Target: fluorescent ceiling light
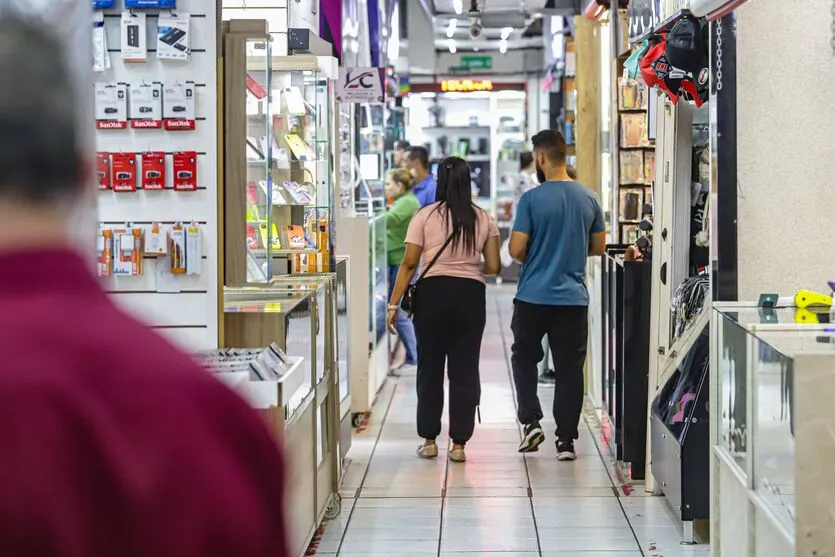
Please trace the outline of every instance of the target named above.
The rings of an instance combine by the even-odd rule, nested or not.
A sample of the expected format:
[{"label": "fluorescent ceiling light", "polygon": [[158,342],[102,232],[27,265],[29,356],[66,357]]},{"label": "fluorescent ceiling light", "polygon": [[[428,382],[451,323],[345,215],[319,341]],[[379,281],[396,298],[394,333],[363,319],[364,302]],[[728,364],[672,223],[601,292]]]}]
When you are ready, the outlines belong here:
[{"label": "fluorescent ceiling light", "polygon": [[448,38],[452,38],[454,36],[457,24],[457,19],[453,18],[449,21],[449,24],[446,32],[446,34]]},{"label": "fluorescent ceiling light", "polygon": [[507,40],[503,38],[500,42],[499,47],[500,53],[504,54],[507,52],[508,44]]},{"label": "fluorescent ceiling light", "polygon": [[456,43],[454,39],[450,39],[448,42],[448,46],[449,50],[450,53],[455,54],[457,50],[456,45]]},{"label": "fluorescent ceiling light", "polygon": [[453,2],[453,6],[454,10],[457,15],[461,15],[463,11],[463,0],[454,0]]},{"label": "fluorescent ceiling light", "polygon": [[508,39],[513,29],[512,27],[504,27],[501,31],[501,39],[504,40]]}]

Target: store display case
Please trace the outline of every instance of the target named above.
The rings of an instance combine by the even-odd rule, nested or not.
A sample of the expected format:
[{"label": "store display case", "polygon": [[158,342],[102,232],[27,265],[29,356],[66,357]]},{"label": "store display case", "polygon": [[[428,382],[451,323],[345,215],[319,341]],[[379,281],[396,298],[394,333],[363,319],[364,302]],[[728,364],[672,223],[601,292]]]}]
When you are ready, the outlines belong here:
[{"label": "store display case", "polygon": [[309,55],[274,56],[271,36],[253,29],[266,29],[266,23],[241,20],[226,23],[224,37],[225,88],[224,111],[225,146],[225,285],[232,286],[264,281],[276,275],[304,272],[329,272],[333,264],[333,214],[334,198],[332,156],[334,58]]},{"label": "store display case", "polygon": [[627,245],[609,245],[602,261],[601,283],[602,287],[602,397],[604,417],[612,427],[606,429],[610,445],[614,448],[616,460],[630,464],[627,473],[632,480],[643,480],[645,476],[646,454],[649,351],[649,307],[651,279],[651,263],[647,261],[624,261],[624,255]]},{"label": "store display case", "polygon": [[287,420],[281,433],[284,447],[293,447],[293,451],[285,451],[289,467],[290,483],[296,487],[291,492],[287,507],[294,510],[288,515],[293,555],[302,555],[324,517],[337,515],[340,509],[338,489],[341,467],[339,459],[338,394],[332,364],[327,363],[328,336],[327,279],[323,277],[290,287],[262,285],[258,288],[226,289],[224,304],[224,339],[228,347],[257,349],[274,344],[289,356],[301,359],[299,373],[308,378],[309,391],[300,407]]},{"label": "store display case", "polygon": [[715,349],[712,354],[712,397],[711,433],[713,480],[712,507],[712,554],[718,557],[749,556],[828,555],[835,545],[835,474],[832,467],[835,445],[832,433],[835,425],[830,408],[835,389],[835,339],[828,325],[804,323],[804,311],[793,307],[765,308],[743,303],[724,303],[715,305],[711,323]]}]

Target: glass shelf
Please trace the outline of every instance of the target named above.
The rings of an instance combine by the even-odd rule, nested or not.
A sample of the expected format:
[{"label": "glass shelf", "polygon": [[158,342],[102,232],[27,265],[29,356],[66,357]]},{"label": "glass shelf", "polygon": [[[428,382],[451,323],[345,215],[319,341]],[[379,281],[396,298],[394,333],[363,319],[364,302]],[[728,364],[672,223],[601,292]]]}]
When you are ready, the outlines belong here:
[{"label": "glass shelf", "polygon": [[274,56],[271,37],[245,39],[245,49],[226,49],[233,53],[226,62],[226,195],[226,286],[239,286],[294,272],[329,272],[333,265],[333,191],[331,161],[331,112],[334,82],[320,69],[320,59],[314,55]]}]

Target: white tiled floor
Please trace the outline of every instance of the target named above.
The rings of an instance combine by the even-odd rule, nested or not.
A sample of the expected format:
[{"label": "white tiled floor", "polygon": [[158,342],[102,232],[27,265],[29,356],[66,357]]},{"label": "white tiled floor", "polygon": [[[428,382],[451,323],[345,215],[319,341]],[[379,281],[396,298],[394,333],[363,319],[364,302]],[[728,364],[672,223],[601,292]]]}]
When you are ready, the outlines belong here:
[{"label": "white tiled floor", "polygon": [[[404,556],[599,557],[709,557],[707,545],[681,546],[681,529],[662,499],[647,496],[640,485],[627,498],[613,486],[610,459],[600,454],[593,421],[584,423],[577,447],[580,458],[572,464],[555,461],[551,418],[547,418],[549,438],[538,453],[524,457],[516,452],[519,436],[509,371],[511,289],[492,287],[488,291],[488,320],[482,351],[482,421],[467,448],[467,464],[448,463],[444,444],[440,459],[431,461],[416,458],[414,376],[392,380],[380,395],[368,428],[355,435],[343,484],[344,505],[341,517],[328,523],[315,555],[349,557]],[[543,408],[550,408],[553,388],[540,388]]]}]

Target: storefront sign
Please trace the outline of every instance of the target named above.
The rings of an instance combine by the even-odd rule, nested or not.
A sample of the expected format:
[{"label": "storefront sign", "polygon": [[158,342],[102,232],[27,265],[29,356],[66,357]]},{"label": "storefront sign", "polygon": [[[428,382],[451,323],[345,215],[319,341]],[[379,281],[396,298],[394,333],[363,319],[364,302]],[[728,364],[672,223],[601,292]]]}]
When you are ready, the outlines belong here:
[{"label": "storefront sign", "polygon": [[441,82],[441,92],[468,92],[489,91],[493,91],[493,83],[489,80],[468,80],[470,79],[456,80],[445,80]]},{"label": "storefront sign", "polygon": [[492,56],[487,56],[465,55],[461,57],[461,67],[471,70],[492,70]]},{"label": "storefront sign", "polygon": [[652,30],[662,21],[661,0],[632,0],[629,5],[628,10],[628,34],[630,43],[635,41],[640,36]]},{"label": "storefront sign", "polygon": [[336,101],[350,103],[379,103],[384,101],[384,94],[385,72],[384,68],[361,68],[339,67],[339,79],[336,85]]}]

